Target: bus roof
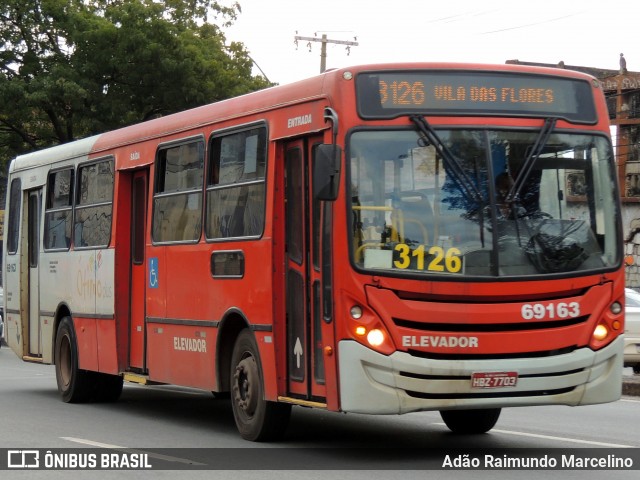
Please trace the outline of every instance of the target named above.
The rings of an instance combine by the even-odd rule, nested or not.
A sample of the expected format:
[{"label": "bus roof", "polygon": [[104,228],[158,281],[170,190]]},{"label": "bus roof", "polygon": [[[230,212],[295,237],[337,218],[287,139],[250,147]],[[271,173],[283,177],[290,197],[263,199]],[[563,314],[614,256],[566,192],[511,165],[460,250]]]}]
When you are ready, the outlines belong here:
[{"label": "bus roof", "polygon": [[273,87],[198,107],[79,140],[18,156],[11,163],[10,172],[47,164],[52,164],[84,156],[99,154],[124,145],[186,132],[204,126],[308,101],[324,98],[332,98],[335,93],[334,87],[341,78],[350,79],[360,72],[369,71],[426,69],[427,70],[456,70],[518,72],[545,75],[554,75],[591,80],[595,78],[580,72],[555,68],[508,64],[442,63],[388,63],[360,65],[331,70],[317,76],[292,83]]},{"label": "bus roof", "polygon": [[70,159],[86,156],[91,150],[99,135],[94,136],[36,151],[19,156],[11,162],[9,172],[35,167],[44,164],[49,164]]}]

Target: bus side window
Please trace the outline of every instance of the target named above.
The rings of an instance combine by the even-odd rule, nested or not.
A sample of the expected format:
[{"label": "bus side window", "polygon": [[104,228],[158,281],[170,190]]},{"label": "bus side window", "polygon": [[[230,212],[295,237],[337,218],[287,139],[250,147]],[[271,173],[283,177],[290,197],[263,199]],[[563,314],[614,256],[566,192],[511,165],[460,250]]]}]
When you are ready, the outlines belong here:
[{"label": "bus side window", "polygon": [[244,211],[244,230],[249,235],[256,235],[262,232],[264,224],[265,198],[265,185],[264,183],[250,186],[249,188],[246,205]]},{"label": "bus side window", "polygon": [[21,187],[21,178],[16,178],[11,181],[10,194],[10,203],[7,238],[7,253],[14,254],[17,252],[19,243],[19,230],[21,206],[21,196],[22,192]]},{"label": "bus side window", "polygon": [[114,182],[114,162],[112,158],[82,165],[78,169],[78,185],[76,193],[74,234],[74,247],[78,248],[91,247],[105,247],[109,244],[111,232]]},{"label": "bus side window", "polygon": [[212,138],[210,169],[207,183],[206,236],[210,239],[260,236],[264,227],[265,204],[266,131],[264,127],[254,128]]},{"label": "bus side window", "polygon": [[204,143],[199,140],[194,142],[184,143],[160,149],[157,156],[157,172],[154,201],[152,237],[155,242],[191,242],[199,240],[201,228],[202,194],[204,163]]},{"label": "bus side window", "polygon": [[83,241],[83,227],[84,223],[76,223],[74,231],[74,246],[77,247],[84,247],[88,246],[86,242]]},{"label": "bus side window", "polygon": [[63,170],[50,172],[48,178],[45,211],[45,225],[43,234],[44,250],[53,249],[69,249],[71,242],[72,216],[73,188],[74,182],[74,170],[70,168]]}]

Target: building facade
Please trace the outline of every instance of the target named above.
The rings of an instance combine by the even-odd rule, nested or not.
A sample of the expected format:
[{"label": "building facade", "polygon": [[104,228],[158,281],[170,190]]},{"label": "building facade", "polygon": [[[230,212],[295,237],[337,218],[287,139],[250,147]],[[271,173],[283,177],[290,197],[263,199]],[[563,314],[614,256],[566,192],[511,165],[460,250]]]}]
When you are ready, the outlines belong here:
[{"label": "building facade", "polygon": [[640,285],[640,72],[632,72],[627,69],[626,61],[621,53],[620,58],[620,68],[615,70],[566,65],[562,62],[550,64],[509,60],[505,63],[553,67],[575,70],[590,74],[600,80],[607,100],[612,128],[612,133],[621,198],[623,225],[623,236],[628,267],[626,276],[627,286],[638,289]]}]

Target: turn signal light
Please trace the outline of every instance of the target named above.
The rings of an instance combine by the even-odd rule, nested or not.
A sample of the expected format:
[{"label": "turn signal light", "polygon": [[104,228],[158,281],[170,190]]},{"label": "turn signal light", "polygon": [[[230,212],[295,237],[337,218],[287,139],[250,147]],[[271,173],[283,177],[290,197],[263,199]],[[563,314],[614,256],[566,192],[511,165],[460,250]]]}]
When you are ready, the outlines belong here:
[{"label": "turn signal light", "polygon": [[385,355],[389,355],[395,351],[394,343],[390,334],[387,330],[384,325],[373,311],[359,303],[353,302],[348,311],[349,325],[349,329],[351,337],[363,345]]}]

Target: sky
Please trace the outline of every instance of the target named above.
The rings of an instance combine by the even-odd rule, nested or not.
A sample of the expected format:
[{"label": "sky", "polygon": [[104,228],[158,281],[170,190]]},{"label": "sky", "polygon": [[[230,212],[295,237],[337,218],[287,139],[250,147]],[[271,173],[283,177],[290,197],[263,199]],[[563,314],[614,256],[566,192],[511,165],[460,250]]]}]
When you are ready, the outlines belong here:
[{"label": "sky", "polygon": [[[285,84],[320,73],[320,42],[299,41],[297,47],[294,41],[295,35],[321,38],[324,33],[328,39],[358,42],[357,46],[327,44],[327,68],[338,68],[360,64],[402,61],[440,61],[502,64],[511,59],[532,62],[575,65],[618,70],[620,53],[624,53],[628,70],[640,72],[640,0],[619,0],[609,3],[602,0],[537,0],[530,2],[514,0],[271,0],[237,0],[243,10],[233,26],[223,30],[228,41],[239,41],[245,44],[255,64],[254,75],[262,72],[271,82]],[[222,0],[222,4],[230,4],[234,0]]]}]

